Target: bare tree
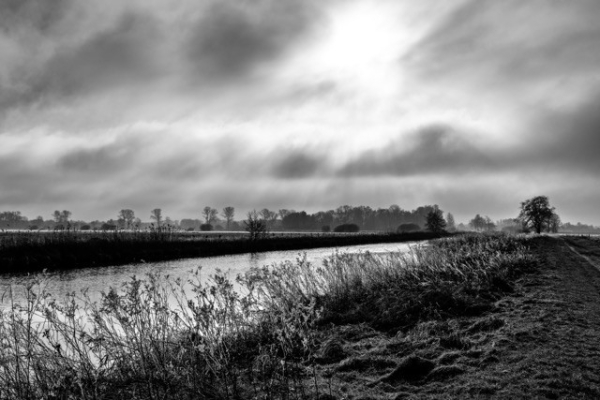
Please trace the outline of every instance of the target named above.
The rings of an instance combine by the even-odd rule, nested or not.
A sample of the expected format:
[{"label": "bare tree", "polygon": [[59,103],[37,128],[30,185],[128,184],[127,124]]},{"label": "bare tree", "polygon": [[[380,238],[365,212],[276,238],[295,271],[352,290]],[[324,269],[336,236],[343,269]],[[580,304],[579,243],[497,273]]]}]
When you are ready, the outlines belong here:
[{"label": "bare tree", "polygon": [[226,229],[228,230],[230,229],[230,225],[233,220],[235,212],[235,208],[231,206],[226,206],[228,207],[223,208],[223,212],[222,214],[226,221]]},{"label": "bare tree", "polygon": [[266,208],[262,210],[261,209],[260,215],[265,222],[266,222],[268,227],[272,228],[274,223],[277,219],[278,215],[276,212],[271,211]]},{"label": "bare tree", "polygon": [[206,224],[210,224],[215,221],[218,214],[218,210],[210,207],[211,206],[205,206],[203,210],[203,217],[205,218]]},{"label": "bare tree", "polygon": [[262,238],[266,235],[268,231],[266,222],[262,219],[260,217],[256,210],[254,210],[248,213],[248,217],[246,221],[244,221],[245,229],[249,232],[250,236],[250,240],[257,240]]},{"label": "bare tree", "polygon": [[295,211],[293,210],[284,209],[280,209],[278,212],[279,218],[283,221],[284,218],[293,213],[295,213]]},{"label": "bare tree", "polygon": [[63,210],[62,212],[58,210],[54,211],[53,216],[54,220],[58,223],[68,223],[69,219],[72,214],[71,212],[67,210]]},{"label": "bare tree", "polygon": [[446,218],[447,226],[447,230],[451,232],[455,231],[456,229],[454,215],[449,212],[448,211]]},{"label": "bare tree", "polygon": [[135,219],[135,214],[133,210],[127,209],[121,209],[118,215],[118,218],[119,222],[123,222],[124,226],[127,228],[131,228]]},{"label": "bare tree", "polygon": [[162,225],[162,211],[160,208],[156,208],[151,211],[151,219],[155,220],[158,228],[159,227]]},{"label": "bare tree", "polygon": [[559,216],[555,213],[553,211],[553,214],[548,223],[548,227],[547,230],[552,233],[558,233],[559,228],[561,227],[562,223]]},{"label": "bare tree", "polygon": [[486,223],[486,219],[479,214],[475,214],[477,215],[468,223],[474,229],[478,231],[482,231],[485,229]]}]

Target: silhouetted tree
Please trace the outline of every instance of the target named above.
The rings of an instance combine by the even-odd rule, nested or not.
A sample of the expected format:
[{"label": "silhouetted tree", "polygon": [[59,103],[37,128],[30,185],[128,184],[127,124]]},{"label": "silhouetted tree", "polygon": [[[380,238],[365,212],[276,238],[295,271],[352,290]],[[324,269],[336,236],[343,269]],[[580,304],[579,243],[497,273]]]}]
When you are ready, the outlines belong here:
[{"label": "silhouetted tree", "polygon": [[266,208],[265,207],[262,211],[261,209],[260,215],[265,222],[266,222],[269,229],[272,229],[274,223],[277,219],[278,215],[276,212],[271,211]]},{"label": "silhouetted tree", "polygon": [[284,209],[280,209],[278,212],[280,218],[283,222],[283,219],[289,215],[290,213],[294,213],[296,211],[292,210]]},{"label": "silhouetted tree", "polygon": [[438,233],[443,231],[446,226],[446,222],[443,217],[443,212],[438,208],[436,207],[428,213],[426,217],[426,227],[429,231]]},{"label": "silhouetted tree", "polygon": [[157,225],[157,227],[161,227],[162,223],[162,211],[160,208],[156,208],[151,211],[151,219],[155,221]]},{"label": "silhouetted tree", "polygon": [[555,213],[554,212],[552,216],[548,222],[548,229],[547,227],[548,232],[554,233],[558,233],[558,231],[561,226],[561,221],[559,216]]},{"label": "silhouetted tree", "polygon": [[484,217],[483,218],[480,214],[476,214],[476,215],[469,223],[470,226],[474,229],[478,231],[480,231],[484,230],[486,225],[486,221]]},{"label": "silhouetted tree", "polygon": [[542,230],[550,221],[555,214],[554,211],[554,207],[551,207],[547,196],[537,196],[521,203],[521,210],[519,216],[525,227],[529,227],[535,230],[535,232],[539,234]]},{"label": "silhouetted tree", "polygon": [[27,218],[21,215],[21,211],[6,211],[0,213],[0,226],[8,228],[16,228],[29,226],[31,224],[27,224]]},{"label": "silhouetted tree", "polygon": [[223,208],[223,214],[222,214],[226,221],[226,229],[228,230],[230,229],[230,225],[233,220],[235,212],[235,208],[231,206],[226,206],[228,207]]},{"label": "silhouetted tree", "polygon": [[203,217],[205,218],[205,222],[206,224],[210,224],[214,221],[215,221],[218,214],[218,210],[210,207],[211,206],[205,206],[203,210]]},{"label": "silhouetted tree", "polygon": [[338,223],[343,224],[349,222],[351,217],[352,207],[348,205],[342,205],[344,206],[339,206],[335,211],[335,217]]},{"label": "silhouetted tree", "polygon": [[62,212],[58,210],[54,211],[53,216],[54,220],[59,224],[65,224],[69,222],[70,217],[72,214],[71,212],[67,210],[63,210]]},{"label": "silhouetted tree", "polygon": [[454,216],[449,212],[448,211],[446,218],[447,226],[447,230],[451,232],[455,231],[456,229]]},{"label": "silhouetted tree", "polygon": [[129,209],[121,209],[118,215],[118,219],[120,223],[121,224],[126,228],[131,228],[135,219],[135,214],[133,210]]},{"label": "silhouetted tree", "polygon": [[265,221],[261,219],[259,215],[256,210],[254,210],[248,213],[247,220],[244,221],[245,229],[249,232],[250,236],[250,240],[257,240],[263,238],[267,233],[267,226]]},{"label": "silhouetted tree", "polygon": [[496,225],[491,219],[489,216],[486,216],[485,219],[485,223],[484,227],[485,231],[494,231],[496,227]]}]

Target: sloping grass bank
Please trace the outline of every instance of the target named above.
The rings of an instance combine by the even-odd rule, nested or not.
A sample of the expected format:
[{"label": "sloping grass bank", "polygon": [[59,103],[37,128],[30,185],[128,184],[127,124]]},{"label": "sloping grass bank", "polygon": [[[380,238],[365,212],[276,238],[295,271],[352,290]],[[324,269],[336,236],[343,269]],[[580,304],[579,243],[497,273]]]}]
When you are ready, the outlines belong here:
[{"label": "sloping grass bank", "polygon": [[[528,251],[526,239],[506,236],[464,236],[434,241],[430,246],[413,249],[411,253],[381,257],[365,254],[354,256],[338,254],[321,267],[313,266],[301,259],[278,266],[255,269],[239,280],[245,288],[244,295],[234,291],[232,283],[217,275],[208,285],[202,285],[196,275],[187,283],[150,276],[143,281],[134,279],[119,290],[110,290],[99,305],[73,297],[60,304],[43,292],[43,284],[16,289],[26,291],[28,302],[2,311],[0,323],[0,399],[57,398],[106,399],[117,398],[146,399],[226,399],[241,398],[286,399],[342,398],[331,383],[331,375],[318,366],[333,359],[344,360],[344,352],[330,335],[330,327],[359,326],[389,333],[408,330],[421,321],[482,313],[497,299],[511,289],[512,280],[536,265]],[[184,294],[183,287],[192,284],[192,296]]]},{"label": "sloping grass bank", "polygon": [[24,273],[49,269],[69,269],[87,267],[130,264],[144,260],[149,262],[187,258],[286,250],[295,250],[324,247],[345,246],[378,243],[394,243],[435,239],[446,235],[427,232],[418,232],[402,234],[383,233],[335,234],[306,234],[295,236],[280,236],[274,234],[261,240],[248,240],[245,235],[230,236],[224,235],[190,235],[186,233],[168,232],[121,232],[117,231],[94,234],[74,232],[38,233],[13,233],[0,235],[0,273]]}]

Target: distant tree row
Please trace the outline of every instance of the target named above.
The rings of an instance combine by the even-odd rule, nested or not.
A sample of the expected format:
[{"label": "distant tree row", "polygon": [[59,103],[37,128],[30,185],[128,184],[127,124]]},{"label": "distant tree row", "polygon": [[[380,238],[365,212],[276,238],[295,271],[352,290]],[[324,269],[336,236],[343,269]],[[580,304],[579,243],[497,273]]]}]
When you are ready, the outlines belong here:
[{"label": "distant tree row", "polygon": [[217,209],[210,206],[202,208],[199,219],[184,219],[175,222],[163,214],[162,209],[156,208],[150,211],[150,223],[142,222],[131,209],[123,209],[118,212],[116,220],[84,222],[71,220],[72,213],[67,210],[53,211],[51,220],[45,220],[40,216],[30,221],[18,211],[0,211],[0,229],[99,229],[103,230],[120,229],[143,229],[151,226],[187,230],[248,230],[248,224],[254,226],[253,231],[257,231],[259,236],[264,231],[328,231],[348,232],[360,230],[410,232],[426,229],[432,231],[476,230],[481,232],[499,230],[510,232],[558,232],[560,228],[566,232],[600,233],[600,228],[579,223],[575,225],[569,223],[563,224],[560,218],[546,196],[538,196],[522,202],[519,216],[494,222],[489,217],[478,214],[466,224],[456,224],[454,217],[450,212],[445,215],[437,205],[425,205],[410,211],[401,209],[398,205],[374,209],[367,206],[354,206],[344,205],[332,210],[310,213],[288,209],[281,209],[276,212],[265,208],[259,211],[253,210],[241,221],[235,221],[235,208],[231,206],[224,207],[220,214]]}]

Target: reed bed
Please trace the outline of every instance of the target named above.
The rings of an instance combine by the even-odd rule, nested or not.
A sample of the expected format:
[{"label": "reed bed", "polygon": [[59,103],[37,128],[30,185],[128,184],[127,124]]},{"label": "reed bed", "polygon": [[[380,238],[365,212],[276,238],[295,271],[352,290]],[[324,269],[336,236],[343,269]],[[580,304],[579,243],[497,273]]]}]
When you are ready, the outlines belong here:
[{"label": "reed bed", "polygon": [[0,273],[24,273],[49,269],[69,269],[113,265],[129,264],[144,261],[159,261],[176,259],[280,250],[290,250],[375,243],[427,240],[440,237],[440,235],[427,232],[399,234],[381,232],[365,233],[270,233],[259,240],[249,240],[248,234],[243,232],[216,233],[182,232],[167,228],[139,231],[101,231],[95,232],[70,230],[51,232],[20,232],[0,233]]},{"label": "reed bed", "polygon": [[466,236],[434,241],[428,246],[415,247],[408,253],[380,257],[367,253],[358,255],[334,254],[323,266],[313,266],[302,257],[280,265],[255,269],[238,279],[243,290],[236,291],[232,282],[217,274],[207,283],[202,283],[196,270],[187,282],[150,275],[141,280],[135,278],[120,288],[107,290],[100,303],[92,303],[83,291],[59,302],[44,291],[43,275],[37,283],[13,288],[4,295],[10,299],[16,290],[25,291],[25,304],[13,304],[0,313],[0,399],[114,399],[118,398],[145,399],[225,399],[244,398],[277,399],[311,399],[328,394],[326,378],[318,375],[316,365],[321,342],[327,342],[327,325],[362,323],[387,332],[408,329],[419,321],[477,312],[510,288],[515,277],[536,265],[528,250],[528,239],[505,236]]}]

